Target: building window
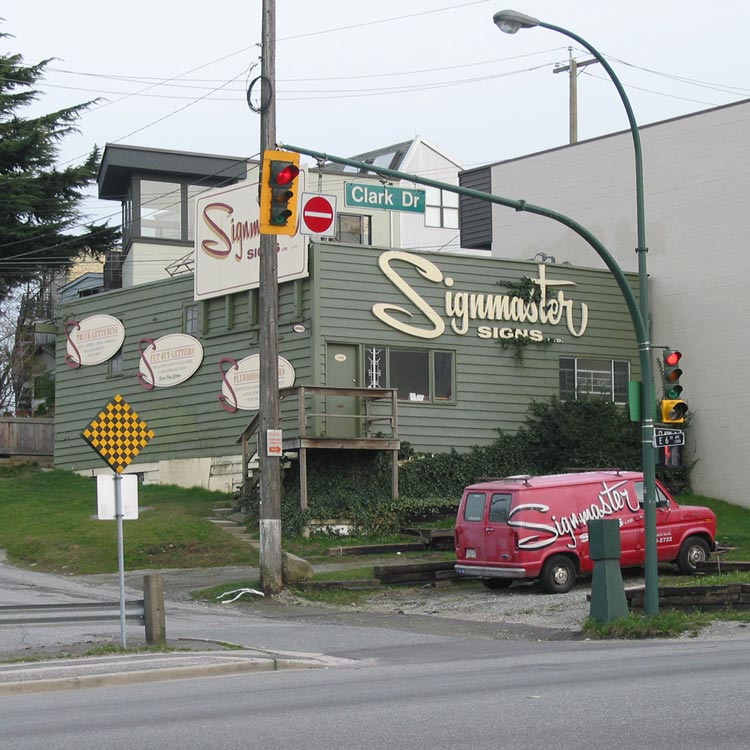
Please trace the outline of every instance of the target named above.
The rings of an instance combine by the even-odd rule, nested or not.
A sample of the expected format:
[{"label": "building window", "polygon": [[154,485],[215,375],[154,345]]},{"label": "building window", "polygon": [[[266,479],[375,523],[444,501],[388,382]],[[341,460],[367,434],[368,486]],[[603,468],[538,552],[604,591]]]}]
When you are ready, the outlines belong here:
[{"label": "building window", "polygon": [[455,359],[453,352],[443,351],[384,348],[373,346],[366,346],[365,351],[366,382],[370,388],[388,387],[397,389],[399,400],[431,403],[450,402],[454,401]]},{"label": "building window", "polygon": [[194,238],[196,221],[195,206],[196,199],[208,189],[206,186],[188,185],[187,188],[187,240],[193,240]]},{"label": "building window", "polygon": [[361,245],[370,245],[372,241],[371,238],[371,217],[366,215],[354,215],[338,213],[337,216],[336,235],[329,240],[332,241],[346,244]]},{"label": "building window", "polygon": [[123,359],[123,351],[121,347],[116,354],[109,360],[109,377],[115,377],[121,376],[124,374]]},{"label": "building window", "polygon": [[426,187],[425,225],[427,226],[454,229],[459,229],[459,194],[432,187]]},{"label": "building window", "polygon": [[559,358],[560,398],[564,400],[576,400],[583,396],[596,396],[605,398],[619,404],[624,404],[628,402],[628,382],[630,378],[630,362],[625,360],[604,360],[581,358]]},{"label": "building window", "polygon": [[187,239],[183,236],[182,225],[182,212],[183,208],[182,193],[182,187],[180,183],[146,180],[140,180],[140,236],[173,240]]},{"label": "building window", "polygon": [[130,191],[134,198],[133,202],[128,195],[127,205],[123,204],[123,235],[131,239],[135,237],[186,242],[194,240],[196,198],[216,186],[191,184],[178,181],[160,181],[145,179],[135,179]]},{"label": "building window", "polygon": [[199,331],[199,313],[197,304],[194,304],[185,306],[184,317],[184,332],[190,335],[196,335]]}]

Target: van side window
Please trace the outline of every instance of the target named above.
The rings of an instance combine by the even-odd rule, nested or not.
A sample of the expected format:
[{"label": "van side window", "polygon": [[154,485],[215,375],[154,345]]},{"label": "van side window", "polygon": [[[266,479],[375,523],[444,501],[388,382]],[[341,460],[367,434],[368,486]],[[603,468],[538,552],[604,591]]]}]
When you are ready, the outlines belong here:
[{"label": "van side window", "polygon": [[486,498],[485,493],[469,493],[466,500],[464,511],[464,521],[482,522],[484,518],[484,514]]},{"label": "van side window", "polygon": [[490,522],[506,523],[508,519],[508,514],[510,506],[511,494],[493,494],[491,499],[489,519]]},{"label": "van side window", "polygon": [[[656,508],[669,508],[669,500],[662,490],[656,485]],[[640,507],[644,507],[644,487],[643,482],[635,482],[636,491]]]}]

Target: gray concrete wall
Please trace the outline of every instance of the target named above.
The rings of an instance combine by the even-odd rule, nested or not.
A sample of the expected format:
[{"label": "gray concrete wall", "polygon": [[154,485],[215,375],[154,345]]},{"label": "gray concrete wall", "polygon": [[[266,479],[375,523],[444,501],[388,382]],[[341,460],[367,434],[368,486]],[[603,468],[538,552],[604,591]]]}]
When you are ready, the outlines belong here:
[{"label": "gray concrete wall", "polygon": [[[744,345],[745,326],[750,316],[750,299],[745,288],[750,267],[750,213],[746,205],[750,191],[750,101],[743,102],[641,128],[644,161],[648,257],[654,346],[665,345],[682,350],[683,394],[690,406],[687,459],[695,464],[692,477],[694,491],[750,507],[745,461],[750,449],[750,392],[740,386],[738,374],[750,369],[750,348]],[[492,166],[492,192],[527,201],[565,213],[593,231],[627,272],[637,269],[636,253],[634,160],[630,131]],[[528,260],[541,253],[575,265],[604,266],[591,248],[570,231],[552,221],[493,206],[493,256]]]}]

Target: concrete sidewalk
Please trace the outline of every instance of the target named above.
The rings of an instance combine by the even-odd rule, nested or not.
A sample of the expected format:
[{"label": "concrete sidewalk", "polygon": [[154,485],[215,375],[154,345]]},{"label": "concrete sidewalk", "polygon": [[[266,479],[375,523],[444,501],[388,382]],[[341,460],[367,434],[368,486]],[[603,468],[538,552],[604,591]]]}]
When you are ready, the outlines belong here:
[{"label": "concrete sidewalk", "polygon": [[141,683],[190,678],[293,669],[311,669],[349,666],[360,662],[321,655],[289,652],[268,652],[249,649],[237,650],[184,651],[161,653],[141,653],[119,654],[95,657],[60,658],[53,660],[0,664],[0,696]]}]

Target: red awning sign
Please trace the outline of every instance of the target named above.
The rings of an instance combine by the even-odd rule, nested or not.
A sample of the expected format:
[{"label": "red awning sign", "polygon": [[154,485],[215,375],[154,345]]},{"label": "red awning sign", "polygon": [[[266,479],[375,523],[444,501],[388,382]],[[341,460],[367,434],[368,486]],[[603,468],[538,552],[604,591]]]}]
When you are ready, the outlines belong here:
[{"label": "red awning sign", "polygon": [[312,234],[324,236],[335,236],[336,196],[307,193],[303,193],[301,200],[301,215],[302,219],[300,229],[301,234]]}]

